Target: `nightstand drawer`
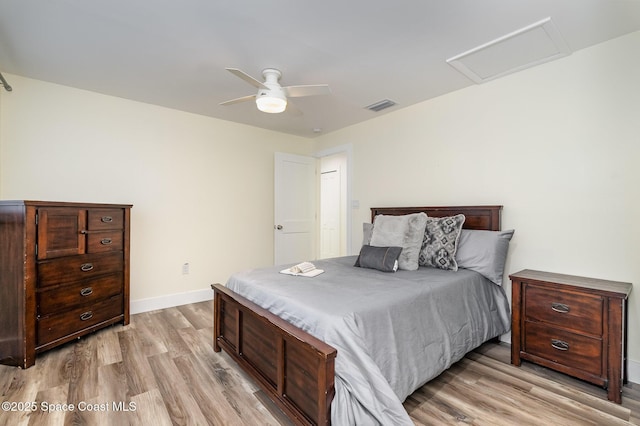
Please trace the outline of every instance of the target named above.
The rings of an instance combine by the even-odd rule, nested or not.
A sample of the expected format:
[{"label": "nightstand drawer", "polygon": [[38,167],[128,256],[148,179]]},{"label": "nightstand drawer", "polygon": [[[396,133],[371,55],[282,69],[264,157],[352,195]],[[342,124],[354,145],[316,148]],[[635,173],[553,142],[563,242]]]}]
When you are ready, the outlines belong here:
[{"label": "nightstand drawer", "polygon": [[529,354],[538,356],[563,365],[569,365],[597,376],[603,375],[602,366],[602,358],[603,352],[601,339],[587,337],[582,335],[575,334],[559,328],[550,327],[540,323],[532,322],[525,322],[525,334],[523,350]]},{"label": "nightstand drawer", "polygon": [[526,285],[524,299],[525,311],[525,320],[543,322],[582,333],[590,334],[598,337],[602,336],[603,312],[603,297],[583,293],[577,294],[556,289],[552,290],[535,286]]}]

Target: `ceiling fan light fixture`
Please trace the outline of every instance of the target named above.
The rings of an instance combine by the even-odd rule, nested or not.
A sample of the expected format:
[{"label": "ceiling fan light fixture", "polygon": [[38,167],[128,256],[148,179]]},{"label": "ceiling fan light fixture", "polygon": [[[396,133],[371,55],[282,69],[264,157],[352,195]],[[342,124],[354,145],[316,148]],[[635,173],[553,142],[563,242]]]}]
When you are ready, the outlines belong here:
[{"label": "ceiling fan light fixture", "polygon": [[278,91],[267,91],[261,90],[256,97],[256,104],[258,109],[263,112],[268,113],[281,113],[285,111],[287,104],[286,98],[283,93],[279,93]]}]

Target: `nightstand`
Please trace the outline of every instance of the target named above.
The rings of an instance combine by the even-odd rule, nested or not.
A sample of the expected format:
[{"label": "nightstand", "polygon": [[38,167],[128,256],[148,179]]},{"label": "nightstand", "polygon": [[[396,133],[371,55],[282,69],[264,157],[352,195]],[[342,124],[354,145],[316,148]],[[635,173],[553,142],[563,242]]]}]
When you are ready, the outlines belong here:
[{"label": "nightstand", "polygon": [[621,403],[622,383],[626,381],[627,300],[632,288],[632,283],[611,281],[531,270],[524,270],[509,276],[512,282],[512,364],[520,366],[522,360],[526,360],[564,373],[606,388],[608,392],[608,400]]}]

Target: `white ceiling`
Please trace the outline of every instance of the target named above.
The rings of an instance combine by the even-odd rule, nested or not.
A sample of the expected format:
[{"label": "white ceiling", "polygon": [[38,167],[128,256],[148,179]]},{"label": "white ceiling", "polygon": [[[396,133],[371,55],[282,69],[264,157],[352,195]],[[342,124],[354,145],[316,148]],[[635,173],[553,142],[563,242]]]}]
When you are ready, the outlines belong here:
[{"label": "white ceiling", "polygon": [[[306,137],[324,134],[474,84],[445,60],[548,17],[572,52],[640,29],[640,0],[327,0],[314,2],[295,0],[0,0],[0,71],[69,86]],[[256,89],[226,71],[226,67],[238,68],[260,80],[263,68],[277,68],[283,72],[282,85],[329,84],[331,95],[290,100],[304,114],[267,114],[257,111],[253,102],[224,106],[219,102],[256,93]],[[364,107],[384,99],[391,99],[398,105],[375,114]],[[20,96],[18,88],[10,96]]]}]

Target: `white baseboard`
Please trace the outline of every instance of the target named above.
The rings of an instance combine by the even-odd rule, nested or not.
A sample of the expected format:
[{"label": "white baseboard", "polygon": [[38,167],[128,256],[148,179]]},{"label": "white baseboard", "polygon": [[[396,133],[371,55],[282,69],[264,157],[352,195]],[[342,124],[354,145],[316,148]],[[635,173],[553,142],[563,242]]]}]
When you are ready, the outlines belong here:
[{"label": "white baseboard", "polygon": [[213,291],[210,289],[197,290],[144,299],[134,300],[130,301],[130,313],[134,314],[173,307],[193,303],[205,301],[209,301],[213,299]]}]

